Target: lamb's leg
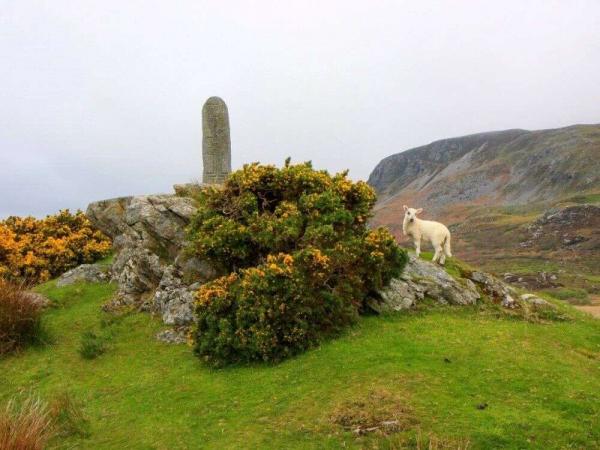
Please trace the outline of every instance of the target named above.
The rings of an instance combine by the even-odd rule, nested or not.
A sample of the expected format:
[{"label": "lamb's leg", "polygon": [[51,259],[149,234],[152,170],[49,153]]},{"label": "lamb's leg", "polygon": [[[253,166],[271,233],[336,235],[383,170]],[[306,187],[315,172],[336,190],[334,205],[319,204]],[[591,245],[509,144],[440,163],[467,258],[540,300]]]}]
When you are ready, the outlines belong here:
[{"label": "lamb's leg", "polygon": [[432,262],[438,262],[439,258],[440,260],[441,250],[441,246],[436,246],[435,249],[435,253],[433,257]]},{"label": "lamb's leg", "polygon": [[440,251],[440,255],[439,262],[441,265],[444,265],[445,263],[446,256],[443,251]]},{"label": "lamb's leg", "polygon": [[419,258],[420,252],[420,238],[416,238],[414,239],[415,253],[417,258]]},{"label": "lamb's leg", "polygon": [[451,250],[451,237],[449,233],[445,240],[444,245],[444,250],[445,256],[450,257],[452,257]]}]

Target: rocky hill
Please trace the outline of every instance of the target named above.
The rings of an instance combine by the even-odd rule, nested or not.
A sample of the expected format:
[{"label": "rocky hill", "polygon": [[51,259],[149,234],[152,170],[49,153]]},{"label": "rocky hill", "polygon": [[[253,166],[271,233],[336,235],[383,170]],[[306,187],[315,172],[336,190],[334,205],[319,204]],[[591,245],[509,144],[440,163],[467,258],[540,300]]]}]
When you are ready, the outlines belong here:
[{"label": "rocky hill", "polygon": [[538,131],[512,130],[484,133],[442,140],[387,157],[376,166],[368,180],[380,195],[373,224],[388,226],[402,242],[403,238],[401,231],[404,204],[424,208],[423,218],[444,221],[454,233],[454,253],[468,261],[500,274],[509,273],[536,288],[560,289],[566,287],[575,287],[593,295],[600,293],[599,265],[600,261],[600,209],[597,205],[600,201],[600,125],[577,125],[564,128]]},{"label": "rocky hill", "polygon": [[405,201],[414,204],[425,204],[429,208],[439,209],[450,204],[470,202],[493,205],[512,204],[554,200],[570,194],[589,191],[600,187],[600,125],[577,125],[559,129],[534,131],[512,130],[484,133],[442,140],[387,157],[378,164],[371,174],[368,181],[379,193],[382,206]]}]

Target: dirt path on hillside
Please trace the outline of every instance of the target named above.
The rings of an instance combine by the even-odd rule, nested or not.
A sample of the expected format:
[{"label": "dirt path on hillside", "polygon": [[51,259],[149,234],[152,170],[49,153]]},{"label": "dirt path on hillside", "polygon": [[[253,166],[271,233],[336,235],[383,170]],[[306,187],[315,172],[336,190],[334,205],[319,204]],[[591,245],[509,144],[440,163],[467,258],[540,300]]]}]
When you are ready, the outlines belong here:
[{"label": "dirt path on hillside", "polygon": [[588,313],[595,317],[600,319],[600,296],[590,296],[591,303],[590,305],[576,306],[575,307],[580,310]]}]

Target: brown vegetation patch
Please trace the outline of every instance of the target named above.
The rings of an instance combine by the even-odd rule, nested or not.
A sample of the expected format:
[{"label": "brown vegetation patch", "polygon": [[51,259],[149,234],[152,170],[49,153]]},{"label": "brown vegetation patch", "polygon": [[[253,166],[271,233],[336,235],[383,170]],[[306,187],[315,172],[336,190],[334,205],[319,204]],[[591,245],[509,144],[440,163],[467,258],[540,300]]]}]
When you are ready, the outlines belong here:
[{"label": "brown vegetation patch", "polygon": [[379,388],[370,391],[364,396],[344,402],[335,408],[331,416],[332,422],[357,435],[372,433],[387,435],[412,428],[418,422],[411,408],[406,399],[383,388]]},{"label": "brown vegetation patch", "polygon": [[9,401],[5,407],[0,412],[0,449],[5,450],[41,450],[45,448],[48,441],[53,436],[53,423],[50,412],[44,403],[38,398],[31,398],[27,399],[19,405],[14,401]]},{"label": "brown vegetation patch", "polygon": [[28,293],[19,286],[4,280],[0,278],[0,355],[8,353],[38,340],[41,328],[40,324],[40,320],[42,305],[36,297]]}]

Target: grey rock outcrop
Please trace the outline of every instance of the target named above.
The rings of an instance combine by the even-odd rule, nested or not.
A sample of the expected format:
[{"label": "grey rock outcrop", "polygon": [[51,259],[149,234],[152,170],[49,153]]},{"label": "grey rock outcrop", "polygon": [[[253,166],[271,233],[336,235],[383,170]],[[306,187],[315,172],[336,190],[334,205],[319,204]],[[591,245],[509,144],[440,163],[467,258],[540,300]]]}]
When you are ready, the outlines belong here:
[{"label": "grey rock outcrop", "polygon": [[88,206],[87,215],[95,226],[113,239],[113,246],[116,253],[110,276],[111,280],[118,284],[118,291],[114,299],[104,307],[108,310],[128,305],[160,314],[165,323],[179,326],[188,324],[192,322],[193,293],[201,284],[217,276],[215,271],[208,262],[186,255],[185,229],[196,210],[194,200],[189,197],[163,194],[120,198],[92,203]]},{"label": "grey rock outcrop", "polygon": [[389,285],[378,293],[380,298],[370,300],[369,307],[379,313],[384,313],[409,309],[416,306],[420,302],[427,298],[444,305],[473,305],[482,297],[481,293],[485,294],[487,298],[509,310],[521,309],[528,313],[536,313],[556,309],[554,305],[539,297],[532,294],[519,294],[514,288],[490,274],[478,271],[464,274],[464,278],[456,279],[446,272],[442,266],[417,258],[411,254],[406,267],[401,276],[392,280]]},{"label": "grey rock outcrop", "polygon": [[475,304],[480,297],[479,293],[474,283],[469,280],[459,281],[451,276],[440,266],[410,255],[409,260],[401,276],[392,280],[388,286],[379,292],[382,301],[372,300],[368,305],[377,312],[386,312],[397,311],[410,308],[427,297],[441,304],[458,305],[466,305]]},{"label": "grey rock outcrop", "polygon": [[485,293],[494,301],[507,308],[514,308],[518,305],[515,299],[516,294],[514,289],[505,283],[493,276],[487,273],[476,271],[471,273],[469,278],[480,286]]},{"label": "grey rock outcrop", "polygon": [[156,336],[156,340],[170,344],[183,344],[187,342],[187,335],[188,331],[187,328],[172,328],[161,331]]},{"label": "grey rock outcrop", "polygon": [[83,264],[68,271],[59,277],[56,284],[59,288],[79,282],[106,282],[109,278],[109,267],[103,266],[96,264]]}]

